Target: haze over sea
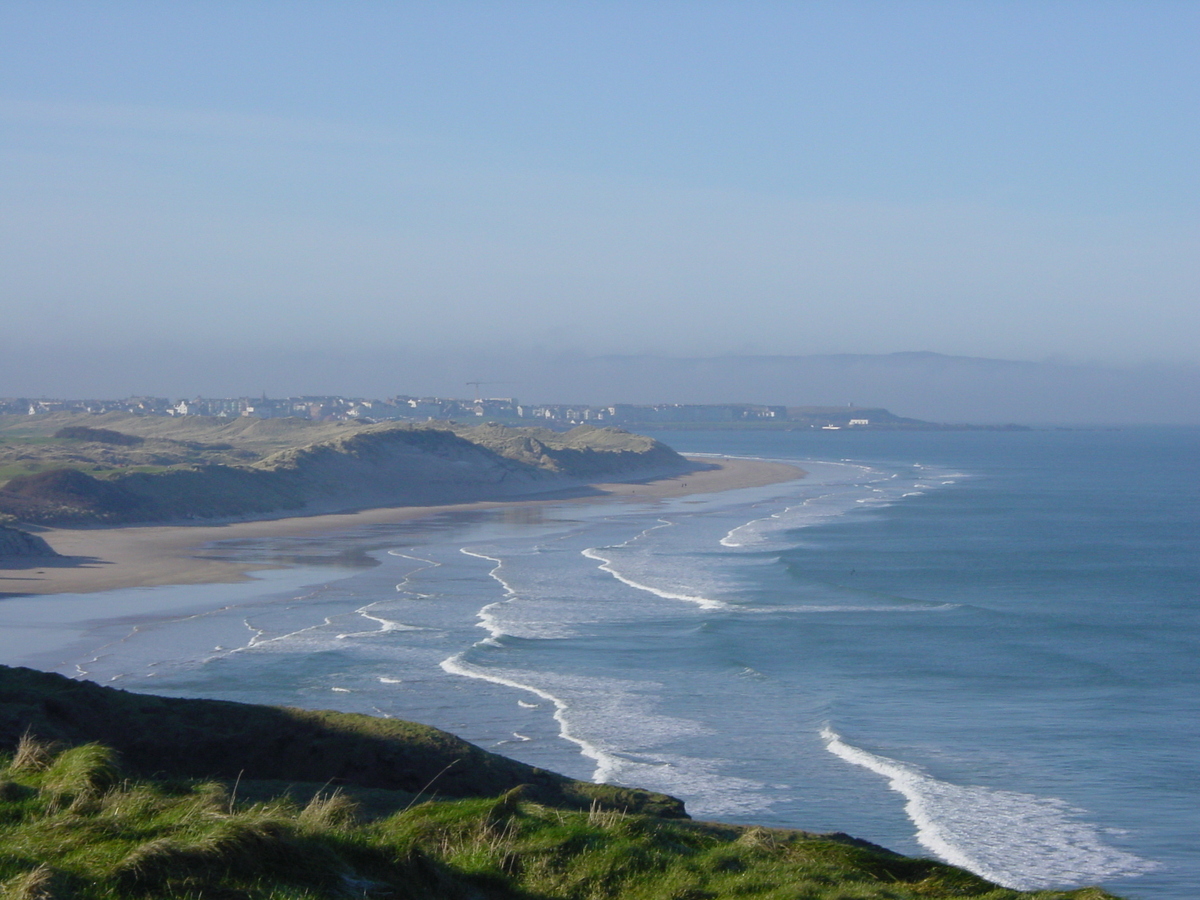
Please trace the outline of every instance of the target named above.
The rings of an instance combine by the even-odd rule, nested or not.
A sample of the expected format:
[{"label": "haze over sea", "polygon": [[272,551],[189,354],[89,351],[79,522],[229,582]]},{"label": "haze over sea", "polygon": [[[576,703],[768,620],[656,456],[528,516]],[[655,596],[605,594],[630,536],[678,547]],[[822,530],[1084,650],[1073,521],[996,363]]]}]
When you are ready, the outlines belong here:
[{"label": "haze over sea", "polygon": [[[1200,526],[1197,521],[1200,430],[1137,428],[1117,431],[951,432],[693,432],[657,435],[680,450],[796,461],[810,474],[797,482],[658,502],[566,503],[435,517],[348,534],[237,544],[226,553],[292,564],[250,584],[149,588],[91,596],[109,609],[69,649],[8,660],[149,692],[356,711],[413,719],[448,729],[497,752],[578,777],[620,782],[676,794],[695,817],[847,832],[905,853],[938,856],[1006,885],[1026,889],[1099,883],[1132,899],[1186,900],[1200,884],[1200,671]],[[150,593],[175,612],[131,619],[130,602]],[[0,623],[10,620],[29,599],[0,602]],[[79,597],[43,597],[43,611],[80,603]],[[379,565],[354,565],[364,551]]]}]

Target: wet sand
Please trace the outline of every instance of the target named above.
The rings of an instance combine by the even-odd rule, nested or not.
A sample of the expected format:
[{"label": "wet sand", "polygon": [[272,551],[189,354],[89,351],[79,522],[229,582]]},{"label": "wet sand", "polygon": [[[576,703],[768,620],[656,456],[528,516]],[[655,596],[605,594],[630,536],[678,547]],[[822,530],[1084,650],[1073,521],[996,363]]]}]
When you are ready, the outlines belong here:
[{"label": "wet sand", "polygon": [[509,499],[448,505],[387,507],[341,513],[199,525],[177,525],[84,529],[49,529],[39,532],[64,559],[10,560],[0,563],[0,597],[39,594],[85,593],[146,586],[234,582],[246,580],[246,573],[264,566],[203,556],[202,550],[214,541],[255,539],[347,531],[373,525],[397,523],[437,513],[569,502],[639,501],[769,485],[803,477],[803,470],[791,465],[756,460],[704,458],[693,461],[715,467],[661,479],[597,484],[585,488]]}]

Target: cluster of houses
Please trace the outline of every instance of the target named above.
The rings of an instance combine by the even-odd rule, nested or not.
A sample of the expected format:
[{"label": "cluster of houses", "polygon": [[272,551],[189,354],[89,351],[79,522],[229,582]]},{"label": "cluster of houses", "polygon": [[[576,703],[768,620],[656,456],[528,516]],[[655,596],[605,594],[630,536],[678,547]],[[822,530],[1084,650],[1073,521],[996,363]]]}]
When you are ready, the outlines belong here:
[{"label": "cluster of houses", "polygon": [[[291,417],[321,421],[418,421],[483,418],[489,420],[558,426],[570,426],[587,423],[601,425],[674,425],[801,422],[820,427],[870,426],[873,419],[863,416],[864,410],[851,407],[837,408],[797,407],[745,404],[616,404],[605,406],[553,404],[521,404],[514,398],[463,399],[401,396],[380,400],[334,396],[306,396],[275,399],[263,398],[199,398],[184,400],[150,397],[132,397],[121,400],[60,400],[0,398],[0,414],[40,415],[56,412],[124,412],[140,415],[280,418]],[[870,411],[891,418],[884,410]]]},{"label": "cluster of houses", "polygon": [[615,404],[610,406],[548,405],[518,408],[520,417],[545,418],[554,421],[578,424],[590,422],[614,425],[633,424],[665,424],[722,423],[773,420],[781,421],[787,419],[787,408],[783,406],[764,406],[748,404],[711,405],[699,404],[667,404],[649,405]]}]

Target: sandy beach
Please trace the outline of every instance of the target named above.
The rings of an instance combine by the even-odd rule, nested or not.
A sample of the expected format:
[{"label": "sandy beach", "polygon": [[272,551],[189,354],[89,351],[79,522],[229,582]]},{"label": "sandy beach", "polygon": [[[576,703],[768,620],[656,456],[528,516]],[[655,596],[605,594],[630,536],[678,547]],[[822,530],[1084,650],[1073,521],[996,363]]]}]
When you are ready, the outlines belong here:
[{"label": "sandy beach", "polygon": [[204,556],[203,548],[216,541],[281,537],[347,531],[373,525],[396,523],[438,513],[568,502],[604,502],[666,498],[769,485],[803,477],[803,470],[791,465],[755,459],[696,459],[715,468],[660,479],[591,485],[584,496],[570,497],[568,491],[503,500],[436,506],[411,506],[376,508],[344,513],[242,521],[220,524],[151,526],[87,529],[49,529],[39,532],[64,559],[10,560],[0,565],[0,597],[43,594],[86,593],[136,587],[181,584],[229,583],[246,580],[246,573],[261,566]]}]

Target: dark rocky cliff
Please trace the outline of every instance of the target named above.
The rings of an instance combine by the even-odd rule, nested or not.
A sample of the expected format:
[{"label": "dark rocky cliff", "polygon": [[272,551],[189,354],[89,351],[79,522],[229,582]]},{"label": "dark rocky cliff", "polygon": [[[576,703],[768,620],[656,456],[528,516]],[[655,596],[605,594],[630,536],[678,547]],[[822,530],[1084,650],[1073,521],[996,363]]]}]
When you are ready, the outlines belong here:
[{"label": "dark rocky cliff", "polygon": [[0,559],[7,558],[31,558],[54,557],[58,556],[42,538],[21,530],[0,525]]}]

